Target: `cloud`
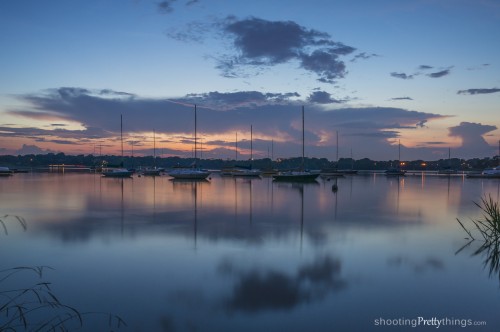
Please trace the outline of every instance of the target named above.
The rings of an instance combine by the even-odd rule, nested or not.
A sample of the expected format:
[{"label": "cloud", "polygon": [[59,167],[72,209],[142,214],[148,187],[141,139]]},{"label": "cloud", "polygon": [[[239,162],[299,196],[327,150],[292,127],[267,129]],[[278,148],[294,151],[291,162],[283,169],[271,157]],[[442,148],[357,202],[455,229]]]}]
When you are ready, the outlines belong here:
[{"label": "cloud", "polygon": [[[165,140],[186,144],[170,151],[179,156],[190,156],[192,139],[194,128],[194,104],[198,104],[198,137],[205,136],[204,150],[211,150],[232,148],[234,133],[239,132],[239,140],[249,140],[250,125],[253,125],[254,156],[267,156],[267,150],[273,139],[277,157],[300,156],[301,144],[301,106],[306,105],[306,156],[332,157],[332,147],[335,143],[334,131],[339,131],[342,139],[341,149],[346,146],[355,148],[357,155],[380,160],[391,156],[393,148],[387,140],[398,136],[401,129],[419,130],[427,122],[447,117],[442,115],[388,107],[336,108],[325,106],[336,100],[325,91],[315,91],[303,101],[296,92],[268,93],[253,91],[195,93],[173,99],[144,98],[126,93],[107,93],[103,96],[98,89],[63,88],[47,90],[40,94],[18,96],[28,108],[10,110],[8,114],[29,119],[49,118],[51,123],[57,123],[62,120],[80,125],[83,129],[75,130],[65,127],[38,128],[6,126],[0,127],[0,136],[42,139],[46,142],[59,142],[70,141],[88,145],[118,142],[120,135],[120,116],[122,115],[125,141],[152,142],[152,130],[156,131],[158,142]],[[228,138],[229,145],[218,144],[222,136]],[[367,136],[372,138],[367,145]]]},{"label": "cloud", "polygon": [[209,32],[212,31],[217,24],[196,21],[188,23],[185,27],[177,27],[169,29],[166,33],[167,37],[180,41],[185,42],[193,42],[202,43]]},{"label": "cloud", "polygon": [[414,100],[410,97],[396,97],[394,98],[389,99],[393,101],[400,100]]},{"label": "cloud", "polygon": [[404,79],[404,80],[411,79],[415,76],[413,75],[408,75],[405,73],[401,73],[394,72],[390,73],[390,76],[397,78]]},{"label": "cloud", "polygon": [[478,70],[482,70],[487,68],[492,65],[491,64],[485,63],[483,64],[482,64],[478,66],[468,67],[467,70],[472,71]]},{"label": "cloud", "polygon": [[474,89],[460,90],[456,93],[458,94],[469,95],[484,94],[488,94],[500,92],[500,89],[498,88],[483,88],[481,89]]},{"label": "cloud", "polygon": [[480,123],[462,122],[457,126],[448,128],[449,132],[449,136],[458,137],[462,140],[462,144],[458,151],[458,155],[465,157],[473,157],[479,155],[491,155],[495,153],[495,148],[490,146],[483,137],[486,134],[497,129],[497,126],[488,125],[484,125]]},{"label": "cloud", "polygon": [[369,59],[373,57],[378,57],[379,55],[374,53],[370,54],[369,54],[365,52],[363,52],[356,54],[351,61],[351,62],[355,62],[360,59],[365,60]]},{"label": "cloud", "polygon": [[215,91],[213,92],[198,94],[190,94],[186,96],[189,100],[192,103],[197,101],[203,103],[203,105],[212,107],[218,109],[226,109],[227,107],[231,108],[255,105],[253,106],[273,103],[280,103],[288,101],[301,96],[296,92],[284,93],[263,93],[256,91],[246,91],[227,93],[223,93]]},{"label": "cloud", "polygon": [[322,104],[341,103],[343,101],[332,98],[331,94],[324,91],[315,91],[308,96],[308,101],[312,103]]},{"label": "cloud", "polygon": [[16,154],[20,155],[35,154],[33,155],[40,154],[44,154],[52,152],[55,152],[47,149],[43,149],[35,145],[22,144],[24,145],[20,149],[15,152]]},{"label": "cloud", "polygon": [[446,76],[450,74],[450,69],[446,69],[441,71],[428,74],[427,75],[428,77],[435,78],[440,78]]},{"label": "cloud", "polygon": [[165,0],[157,3],[157,7],[160,13],[161,13],[165,14],[170,13],[173,11],[173,6],[172,8],[173,3],[177,0]]},{"label": "cloud", "polygon": [[337,79],[345,77],[346,72],[345,63],[339,58],[355,51],[353,47],[332,40],[329,34],[301,26],[292,21],[269,21],[253,17],[247,19],[239,20],[230,16],[221,26],[223,33],[230,38],[237,55],[232,55],[221,57],[217,68],[222,69],[224,76],[239,76],[237,69],[246,66],[259,67],[272,66],[293,61],[298,61],[301,68],[316,74],[320,82],[332,83]]},{"label": "cloud", "polygon": [[[169,14],[173,12],[174,10],[173,5],[178,1],[176,0],[163,0],[156,3],[157,8],[160,13],[165,14]],[[186,6],[191,6],[199,2],[199,0],[186,0],[185,3]]]},{"label": "cloud", "polygon": [[428,65],[421,65],[417,68],[420,70],[426,70],[433,69],[433,67]]},{"label": "cloud", "polygon": [[[415,78],[417,76],[423,75],[423,73],[419,72],[420,71],[426,71],[434,68],[434,67],[427,65],[420,65],[419,67],[418,65],[418,70],[420,70],[412,74],[407,74],[403,72],[392,72],[391,71],[390,76],[397,78],[406,80]],[[436,72],[430,73],[425,75],[431,78],[440,78],[449,75],[451,72],[451,68],[453,67],[450,67],[443,70]]]}]

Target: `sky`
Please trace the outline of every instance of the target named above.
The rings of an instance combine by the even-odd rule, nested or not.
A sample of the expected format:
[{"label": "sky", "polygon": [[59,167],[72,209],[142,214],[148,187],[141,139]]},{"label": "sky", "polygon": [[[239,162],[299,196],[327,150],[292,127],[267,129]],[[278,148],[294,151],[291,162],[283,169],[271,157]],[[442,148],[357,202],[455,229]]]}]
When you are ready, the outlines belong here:
[{"label": "sky", "polygon": [[197,155],[206,158],[238,159],[299,157],[302,152],[302,107],[304,111],[305,155],[311,157],[393,160],[492,157],[498,153],[500,137],[500,2],[495,0],[356,0],[352,1],[318,0],[305,1],[162,0],[18,0],[0,2],[0,154],[63,153],[70,154],[120,154],[123,141],[124,155],[193,156],[196,118]]}]

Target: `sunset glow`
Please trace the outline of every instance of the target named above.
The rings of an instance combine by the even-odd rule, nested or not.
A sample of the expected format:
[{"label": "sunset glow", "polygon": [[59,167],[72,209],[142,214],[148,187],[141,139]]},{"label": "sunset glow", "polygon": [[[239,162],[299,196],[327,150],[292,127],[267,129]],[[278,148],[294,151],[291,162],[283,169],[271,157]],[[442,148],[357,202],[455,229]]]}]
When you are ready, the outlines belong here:
[{"label": "sunset glow", "polygon": [[[58,0],[48,2],[30,1],[0,3],[0,26],[4,32],[0,38],[4,49],[0,55],[0,68],[4,78],[0,83],[0,154],[36,154],[63,152],[67,154],[121,154],[120,135],[124,137],[124,153],[145,156],[154,154],[153,129],[156,134],[156,150],[160,156],[192,156],[194,147],[194,105],[198,105],[198,148],[204,158],[236,158],[235,133],[239,138],[239,156],[250,157],[250,125],[253,125],[253,155],[257,158],[268,157],[271,146],[276,157],[294,157],[301,154],[301,106],[305,107],[305,143],[308,156],[335,159],[338,134],[339,156],[383,160],[396,158],[395,142],[401,142],[401,158],[434,160],[446,156],[450,147],[455,157],[492,157],[497,153],[500,136],[500,62],[500,5],[494,1],[394,1],[318,2],[284,1],[223,2],[207,0],[189,1],[84,1],[70,2]],[[123,130],[120,134],[120,116],[123,116]]]}]

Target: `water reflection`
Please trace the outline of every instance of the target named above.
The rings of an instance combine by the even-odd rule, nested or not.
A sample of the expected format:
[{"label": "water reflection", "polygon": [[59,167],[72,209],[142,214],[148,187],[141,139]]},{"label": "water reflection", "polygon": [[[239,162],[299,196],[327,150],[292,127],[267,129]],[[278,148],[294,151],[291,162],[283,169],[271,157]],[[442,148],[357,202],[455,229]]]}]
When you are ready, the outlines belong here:
[{"label": "water reflection", "polygon": [[[257,243],[266,238],[287,237],[293,233],[293,223],[298,220],[301,243],[306,230],[327,234],[324,221],[333,221],[345,224],[405,224],[440,223],[464,212],[463,208],[471,205],[471,195],[486,188],[468,183],[464,186],[463,179],[449,177],[426,179],[408,177],[403,179],[376,176],[338,178],[338,192],[331,191],[332,182],[296,183],[274,183],[268,177],[257,181],[253,180],[214,177],[212,181],[172,180],[166,177],[145,177],[130,179],[105,179],[91,176],[91,182],[86,175],[65,176],[64,182],[50,177],[27,181],[17,176],[15,180],[23,187],[23,200],[5,198],[5,202],[19,214],[37,220],[35,226],[63,236],[65,241],[88,241],[93,236],[112,235],[113,229],[118,228],[120,237],[135,236],[139,233],[191,234],[185,226],[193,221],[194,214],[198,225],[200,210],[203,215],[203,227],[197,227],[197,234],[216,241],[223,238],[236,239]],[[305,215],[311,220],[321,220],[305,227]],[[26,211],[25,201],[33,202]],[[497,192],[498,184],[494,183],[494,192]],[[247,225],[241,223],[242,219],[249,221]]]},{"label": "water reflection", "polygon": [[308,304],[328,297],[328,293],[344,289],[348,283],[341,276],[341,262],[328,256],[317,259],[311,263],[298,266],[295,273],[288,273],[274,269],[263,270],[255,269],[248,271],[237,271],[237,267],[227,266],[228,262],[224,262],[225,266],[219,269],[224,274],[236,279],[231,293],[225,301],[225,308],[230,311],[253,312],[272,310],[290,310],[302,304]]},{"label": "water reflection", "polygon": [[[210,181],[192,181],[172,180],[167,176],[126,179],[107,179],[82,174],[60,176],[22,175],[9,179],[10,186],[0,191],[2,214],[22,216],[29,223],[26,231],[9,231],[0,244],[0,262],[9,266],[28,264],[54,266],[61,275],[55,282],[63,297],[76,307],[117,313],[127,321],[131,331],[233,330],[238,331],[274,330],[371,330],[373,317],[392,315],[409,317],[417,314],[461,316],[487,320],[492,329],[498,327],[498,280],[493,285],[477,265],[482,262],[464,255],[452,255],[464,237],[454,218],[474,218],[478,213],[473,201],[487,193],[498,196],[499,184],[496,180],[465,179],[458,177],[406,176],[404,180],[376,175],[361,175],[336,179],[337,191],[332,190],[334,182],[322,180],[315,183],[280,183],[268,178],[254,180],[225,178],[214,175]],[[490,257],[494,273],[498,273],[498,247],[484,248],[477,256]]]}]

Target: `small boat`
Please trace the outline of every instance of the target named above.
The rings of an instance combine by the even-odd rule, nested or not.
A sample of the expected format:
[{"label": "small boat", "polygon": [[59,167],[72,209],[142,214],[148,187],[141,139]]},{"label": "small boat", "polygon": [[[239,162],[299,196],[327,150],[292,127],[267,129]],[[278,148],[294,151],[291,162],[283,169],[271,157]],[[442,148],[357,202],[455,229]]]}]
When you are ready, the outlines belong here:
[{"label": "small boat", "polygon": [[323,178],[327,179],[337,177],[343,177],[344,175],[343,173],[338,170],[339,159],[338,154],[339,156],[339,140],[338,131],[336,131],[336,161],[334,167],[323,169],[320,172],[320,177]]},{"label": "small boat", "polygon": [[232,169],[231,174],[232,176],[239,177],[259,177],[262,173],[259,169],[254,169],[250,166],[236,166],[236,167]]},{"label": "small boat", "polygon": [[120,167],[116,168],[112,168],[104,169],[101,174],[105,177],[112,178],[127,178],[132,176],[133,172],[133,171],[123,168],[123,118],[121,114],[120,119],[120,130],[121,152],[121,159],[122,159]]},{"label": "small boat", "polygon": [[104,171],[101,173],[104,177],[123,178],[131,177],[133,172],[127,169],[123,168],[115,168],[111,169],[108,169]]},{"label": "small boat", "polygon": [[401,149],[401,145],[399,140],[398,146],[399,150],[398,159],[398,167],[392,167],[387,170],[384,172],[386,176],[404,176],[406,172],[400,168],[401,163],[400,161]]},{"label": "small boat", "polygon": [[[485,169],[479,174],[469,174],[465,177],[472,178],[500,178],[500,162],[499,160],[499,165],[495,167]],[[498,156],[500,156],[500,139],[498,142]]]},{"label": "small boat", "polygon": [[469,174],[465,177],[470,178],[500,178],[500,166],[496,166],[498,167],[489,168],[482,171],[481,173],[477,174]]},{"label": "small boat", "polygon": [[277,174],[272,176],[274,181],[293,182],[309,182],[316,181],[317,177],[321,174],[317,173],[313,173],[305,171],[288,171],[286,172],[281,172]]},{"label": "small boat", "polygon": [[235,169],[231,167],[227,167],[220,170],[220,175],[223,176],[232,176],[235,170]]},{"label": "small boat", "polygon": [[155,130],[153,130],[153,144],[154,142],[153,149],[153,155],[154,167],[148,167],[141,171],[142,175],[147,176],[160,176],[162,171],[165,169],[156,167],[156,145]]},{"label": "small boat", "polygon": [[456,174],[459,172],[455,169],[448,168],[444,168],[438,171],[438,175],[449,175]]},{"label": "small boat", "polygon": [[278,170],[271,168],[261,169],[261,174],[264,176],[268,176],[275,175],[279,173]]},{"label": "small boat", "polygon": [[[257,169],[253,169],[251,164],[248,166],[235,166],[232,171],[232,175],[238,177],[260,177],[260,176],[262,172],[261,171]],[[250,145],[250,150],[251,152],[250,157],[250,161],[254,160],[253,159],[253,127],[251,124],[250,130],[251,134]]]},{"label": "small boat", "polygon": [[142,175],[147,176],[160,176],[162,171],[164,171],[164,169],[163,168],[159,168],[153,167],[155,168],[147,168],[141,171]]},{"label": "small boat", "polygon": [[2,166],[1,168],[0,166],[0,176],[9,176],[13,175],[13,171],[7,167]]},{"label": "small boat", "polygon": [[446,166],[442,169],[438,171],[438,175],[448,175],[457,174],[458,172],[458,170],[452,168],[451,165],[451,150],[449,147],[448,165]]},{"label": "small boat", "polygon": [[304,150],[305,146],[304,131],[304,108],[302,105],[302,161],[301,170],[297,171],[292,171],[280,172],[272,176],[274,181],[291,182],[315,182],[317,177],[319,176],[319,173],[313,173],[303,170],[304,166],[304,160],[305,156]]},{"label": "small boat", "polygon": [[191,168],[175,168],[170,171],[167,174],[175,179],[184,179],[188,180],[197,179],[197,180],[201,179],[205,179],[212,173],[206,170],[200,169],[196,167],[197,153],[197,110],[196,105],[194,105],[195,125],[195,131],[194,148],[195,160]]},{"label": "small boat", "polygon": [[399,168],[390,168],[384,172],[386,176],[404,176],[406,172],[407,171],[402,170]]},{"label": "small boat", "polygon": [[327,169],[322,169],[320,172],[320,177],[324,178],[343,177],[344,177],[344,173],[336,168],[329,168]]},{"label": "small boat", "polygon": [[486,169],[482,172],[484,175],[491,176],[500,176],[500,166],[498,166],[493,168],[487,169]]},{"label": "small boat", "polygon": [[200,169],[192,168],[177,168],[179,169],[174,169],[169,172],[167,174],[175,179],[184,179],[188,180],[193,179],[205,179],[212,173],[209,171]]}]

